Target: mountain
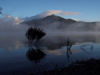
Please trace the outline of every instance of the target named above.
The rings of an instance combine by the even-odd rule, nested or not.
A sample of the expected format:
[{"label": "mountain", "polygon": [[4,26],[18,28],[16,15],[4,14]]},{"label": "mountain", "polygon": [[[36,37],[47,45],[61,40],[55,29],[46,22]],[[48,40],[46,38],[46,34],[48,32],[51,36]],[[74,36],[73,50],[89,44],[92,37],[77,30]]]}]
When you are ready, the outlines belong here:
[{"label": "mountain", "polygon": [[51,15],[41,19],[32,19],[34,20],[23,22],[29,25],[33,25],[34,23],[34,25],[37,24],[35,25],[40,24],[46,22],[47,23],[51,23],[56,21],[59,22],[70,24],[76,22],[75,20],[69,19],[65,19],[61,17],[57,16],[53,14],[54,15]]},{"label": "mountain", "polygon": [[[56,30],[54,29],[61,30],[65,30],[70,31],[68,30],[73,31],[77,31],[75,30],[80,31],[89,31],[100,30],[100,28],[99,24],[100,26],[100,23],[94,22],[84,22],[76,21],[72,19],[66,19],[59,16],[52,14],[54,15],[50,15],[41,19],[35,19],[28,21],[22,22],[30,26],[41,27],[45,29],[49,29]],[[99,26],[98,28],[97,26],[98,26]]]}]

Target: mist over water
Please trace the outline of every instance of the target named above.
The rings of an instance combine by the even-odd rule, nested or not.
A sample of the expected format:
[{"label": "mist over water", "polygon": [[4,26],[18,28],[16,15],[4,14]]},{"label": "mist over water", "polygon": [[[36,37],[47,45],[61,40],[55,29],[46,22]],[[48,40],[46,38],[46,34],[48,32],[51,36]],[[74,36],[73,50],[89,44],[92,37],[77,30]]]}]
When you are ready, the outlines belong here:
[{"label": "mist over water", "polygon": [[[89,42],[96,43],[100,43],[99,37],[100,37],[99,31],[97,35],[96,31],[95,33],[85,33],[81,32],[83,33],[79,32],[71,33],[55,32],[56,33],[52,32],[54,33],[47,33],[47,35],[43,37],[40,41],[41,44],[39,46],[41,47],[45,47],[49,49],[50,50],[58,49],[59,48],[63,46],[66,46],[66,43],[68,39],[69,38],[72,43],[73,44],[80,43]],[[19,49],[17,48],[24,47],[28,47],[28,41],[26,37],[25,36],[25,32],[20,33],[18,32],[14,33],[16,32],[12,33],[7,33],[9,32],[0,34],[0,47],[2,48],[6,48],[8,50]]]},{"label": "mist over water", "polygon": [[[75,31],[77,35],[78,32],[81,32],[81,35],[83,33],[87,33],[87,32],[91,34],[91,32],[94,33],[99,33],[100,29],[100,22],[80,22],[78,21],[72,24],[68,24],[68,25],[64,23],[56,21],[51,23],[48,23],[49,20],[45,21],[47,22],[43,22],[44,25],[41,25],[41,24],[37,26],[33,24],[34,25],[30,25],[33,27],[35,26],[36,27],[40,27],[38,28],[45,29],[43,30],[47,33],[60,33],[58,34],[62,33],[60,34],[65,33],[66,33],[66,32],[70,34],[74,32],[75,34]],[[29,25],[23,23],[21,23],[25,21],[25,19],[17,18],[19,17],[14,17],[10,15],[4,15],[4,17],[2,18],[0,18],[0,32],[26,32],[29,27],[31,26]],[[47,23],[49,24],[46,24]]]},{"label": "mist over water", "polygon": [[[79,30],[77,29],[81,29],[83,25],[79,24],[81,25],[75,26],[75,23],[74,25],[73,23],[74,27],[69,25],[69,27],[63,27],[63,28],[59,30],[57,24],[58,26],[57,22],[56,24],[53,28],[51,25],[47,26],[40,26],[38,27],[44,30],[45,33],[46,31],[46,37],[45,35],[42,39],[43,41],[41,45],[39,46],[44,47],[45,47],[49,50],[53,50],[63,47],[61,46],[66,46],[66,42],[68,38],[72,41],[73,44],[85,42],[87,42],[100,43],[100,40],[98,39],[100,34],[100,31],[98,29],[100,28],[98,23],[96,28],[95,26],[96,31],[95,29],[95,31],[90,30],[92,31],[87,31]],[[14,49],[18,49],[22,47],[28,47],[28,41],[26,37],[25,36],[26,31],[27,31],[30,26],[29,26],[25,24],[20,24],[24,21],[23,20],[19,18],[15,18],[8,15],[6,16],[5,17],[0,19],[0,46],[1,48],[5,48],[9,51]]]},{"label": "mist over water", "polygon": [[[57,64],[58,64],[62,67],[63,66],[68,66],[68,63],[70,63],[77,60],[81,60],[83,58],[88,58],[92,57],[92,56],[96,58],[99,54],[98,54],[99,52],[96,53],[96,51],[99,51],[100,35],[99,31],[83,31],[79,32],[79,31],[64,30],[52,29],[48,29],[45,27],[40,27],[46,32],[46,36],[44,36],[40,42],[39,47],[41,48],[41,52],[44,52],[46,55],[39,59],[39,60],[39,62],[34,62],[37,61],[38,59],[36,60],[35,59],[31,61],[30,60],[31,57],[30,54],[29,55],[27,54],[29,49],[28,41],[26,37],[25,38],[25,34],[27,30],[30,26],[20,24],[14,25],[10,25],[6,28],[4,27],[0,28],[0,57],[1,61],[0,64],[2,64],[0,68],[0,73],[3,74],[7,75],[9,73],[10,75],[14,72],[19,74],[21,71],[26,73],[32,73],[30,72],[38,73],[38,69],[42,70],[40,71],[46,70],[50,70],[54,69],[53,67]],[[86,51],[91,53],[91,55],[87,54],[87,53],[80,49],[80,47],[83,43],[83,45],[86,43],[92,43],[95,47],[93,48],[97,50],[93,50],[94,53],[92,53],[92,49],[91,51],[90,46],[89,47],[85,47]],[[68,39],[69,38],[73,45],[71,49],[72,54],[69,54],[69,59],[68,57],[66,47],[66,43]],[[33,54],[32,56],[34,56]],[[7,64],[8,63],[10,64]],[[46,69],[43,69],[44,68]],[[27,72],[26,71],[27,69]]]}]

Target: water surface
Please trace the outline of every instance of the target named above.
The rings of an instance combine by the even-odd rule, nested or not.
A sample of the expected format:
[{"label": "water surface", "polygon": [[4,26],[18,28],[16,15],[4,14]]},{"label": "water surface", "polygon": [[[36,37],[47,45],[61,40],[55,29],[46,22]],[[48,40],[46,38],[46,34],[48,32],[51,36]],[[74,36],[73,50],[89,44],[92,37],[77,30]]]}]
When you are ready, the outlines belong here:
[{"label": "water surface", "polygon": [[[49,33],[44,37],[42,39],[38,45],[39,49],[38,52],[34,49],[36,49],[34,45],[32,51],[30,47],[29,49],[28,41],[25,36],[24,33],[0,33],[0,73],[1,75],[5,74],[9,75],[14,74],[22,75],[24,73],[36,73],[40,71],[46,70],[50,70],[55,68],[56,65],[59,65],[59,67],[63,67],[67,66],[71,63],[77,60],[86,59],[93,57],[94,58],[100,58],[100,34],[94,34],[87,33],[89,34],[83,33],[78,34],[80,33]],[[67,46],[66,46],[68,38],[69,38],[70,42],[71,40],[72,46],[69,52],[68,53]],[[36,52],[38,53],[35,53]]]}]

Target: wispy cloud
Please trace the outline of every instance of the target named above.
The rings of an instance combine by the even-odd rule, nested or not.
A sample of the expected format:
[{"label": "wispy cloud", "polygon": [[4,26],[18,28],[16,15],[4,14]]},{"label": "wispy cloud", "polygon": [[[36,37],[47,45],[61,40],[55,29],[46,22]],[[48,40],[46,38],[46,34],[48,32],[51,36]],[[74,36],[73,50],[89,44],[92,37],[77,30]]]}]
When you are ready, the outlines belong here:
[{"label": "wispy cloud", "polygon": [[43,14],[50,15],[54,14],[65,15],[65,16],[68,15],[78,15],[80,13],[76,12],[66,12],[59,10],[48,10],[50,11],[46,11],[42,13],[41,12],[41,16]]},{"label": "wispy cloud", "polygon": [[66,16],[67,15],[79,15],[79,13],[77,12],[62,12],[57,14],[64,15]]},{"label": "wispy cloud", "polygon": [[52,14],[65,16],[68,15],[79,15],[81,13],[75,12],[66,12],[59,10],[50,10],[43,12],[35,16],[33,16],[25,18],[26,22],[27,20],[31,20],[37,18],[43,18],[47,16],[52,15]]}]

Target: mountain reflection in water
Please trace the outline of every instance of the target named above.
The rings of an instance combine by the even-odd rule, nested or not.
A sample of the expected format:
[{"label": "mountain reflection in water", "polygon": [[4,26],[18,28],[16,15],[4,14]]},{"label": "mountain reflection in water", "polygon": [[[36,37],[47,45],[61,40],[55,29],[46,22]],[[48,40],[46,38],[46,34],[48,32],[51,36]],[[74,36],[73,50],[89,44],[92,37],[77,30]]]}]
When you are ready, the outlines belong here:
[{"label": "mountain reflection in water", "polygon": [[[57,34],[50,34],[46,35],[43,39],[43,41],[41,45],[41,47],[45,47],[49,50],[53,50],[61,48],[62,46],[66,46],[66,43],[68,38],[68,36],[74,45],[75,45],[75,44],[87,42],[100,43],[99,36],[100,38],[100,35],[94,34],[86,34],[80,35],[82,34],[77,35],[79,34],[75,35],[67,35],[67,33],[65,34],[61,34],[63,35],[59,34],[55,35]],[[10,49],[14,49],[19,48],[23,46],[24,47],[28,47],[28,46],[27,42],[28,44],[27,40],[24,35],[0,35],[0,47],[3,48],[7,48],[9,50]]]},{"label": "mountain reflection in water", "polygon": [[[39,69],[43,70],[43,66],[46,69],[53,69],[53,65],[54,67],[57,63],[58,64],[61,66],[68,66],[68,62],[70,63],[76,61],[76,60],[80,60],[84,58],[89,58],[93,57],[96,58],[100,57],[100,39],[100,34],[66,34],[68,33],[62,34],[52,34],[50,33],[43,37],[42,40],[38,46],[39,47],[29,47],[28,42],[24,34],[26,33],[23,33],[23,35],[17,35],[19,34],[11,35],[13,34],[1,35],[0,33],[0,61],[1,59],[0,66],[0,73],[6,73],[10,71],[14,71],[18,70],[26,72],[25,71],[29,72],[29,73],[34,71],[35,73]],[[72,45],[71,48],[69,48],[67,47],[67,43],[68,37],[71,42]],[[33,63],[31,65],[31,62],[35,62]],[[8,63],[10,64],[7,64]]]}]

